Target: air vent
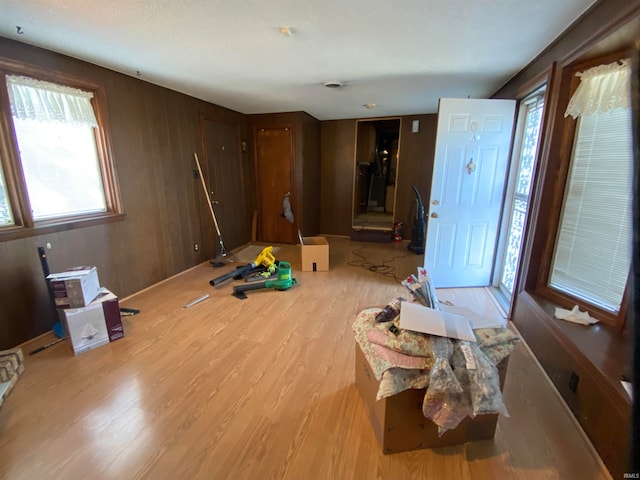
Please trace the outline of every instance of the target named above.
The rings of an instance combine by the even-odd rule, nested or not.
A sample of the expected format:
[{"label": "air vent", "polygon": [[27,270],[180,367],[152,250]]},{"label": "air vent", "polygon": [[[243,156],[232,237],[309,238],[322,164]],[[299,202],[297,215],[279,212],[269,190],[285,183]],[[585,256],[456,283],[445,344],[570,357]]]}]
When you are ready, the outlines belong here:
[{"label": "air vent", "polygon": [[328,88],[333,89],[341,88],[344,85],[340,82],[336,81],[328,81],[323,84],[323,86]]}]

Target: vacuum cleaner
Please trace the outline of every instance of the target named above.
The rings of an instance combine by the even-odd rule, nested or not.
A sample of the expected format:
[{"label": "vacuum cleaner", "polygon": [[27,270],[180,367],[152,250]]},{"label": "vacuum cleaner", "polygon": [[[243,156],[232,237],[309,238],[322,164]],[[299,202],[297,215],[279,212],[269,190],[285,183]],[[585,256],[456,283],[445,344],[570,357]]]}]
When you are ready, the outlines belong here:
[{"label": "vacuum cleaner", "polygon": [[421,197],[417,188],[414,184],[412,187],[416,195],[416,210],[411,237],[411,241],[408,246],[408,249],[412,251],[417,255],[424,254],[425,248],[425,233],[426,229],[425,212]]}]

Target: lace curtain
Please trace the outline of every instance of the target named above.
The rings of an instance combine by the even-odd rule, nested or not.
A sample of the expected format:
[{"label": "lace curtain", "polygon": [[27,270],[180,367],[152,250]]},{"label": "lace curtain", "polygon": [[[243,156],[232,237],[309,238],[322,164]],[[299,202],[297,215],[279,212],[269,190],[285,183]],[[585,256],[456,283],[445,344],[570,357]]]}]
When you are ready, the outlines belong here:
[{"label": "lace curtain", "polygon": [[79,125],[97,127],[98,125],[91,102],[93,93],[48,82],[38,80],[22,76],[8,75],[6,80],[10,102],[12,116],[21,119],[32,119],[50,122],[62,122]]},{"label": "lace curtain", "polygon": [[579,85],[572,97],[566,110],[564,116],[571,115],[574,119],[582,115],[591,115],[595,113],[601,113],[620,108],[630,108],[630,82],[631,72],[630,59],[625,59],[618,62],[598,66],[576,74],[581,80]]}]

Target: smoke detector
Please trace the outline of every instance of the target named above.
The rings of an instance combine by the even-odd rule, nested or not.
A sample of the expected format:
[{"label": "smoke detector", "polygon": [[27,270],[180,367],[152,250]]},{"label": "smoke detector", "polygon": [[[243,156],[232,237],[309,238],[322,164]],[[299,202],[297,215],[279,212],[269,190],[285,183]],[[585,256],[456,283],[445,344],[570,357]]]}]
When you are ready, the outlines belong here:
[{"label": "smoke detector", "polygon": [[341,88],[343,85],[343,83],[336,81],[328,81],[324,83],[323,86],[327,88],[334,89]]}]

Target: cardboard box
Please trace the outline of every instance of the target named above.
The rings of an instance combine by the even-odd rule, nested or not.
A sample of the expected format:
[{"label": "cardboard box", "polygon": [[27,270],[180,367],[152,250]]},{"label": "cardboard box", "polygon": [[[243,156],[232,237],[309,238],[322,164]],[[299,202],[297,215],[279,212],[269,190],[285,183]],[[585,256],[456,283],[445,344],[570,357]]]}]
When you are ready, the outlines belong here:
[{"label": "cardboard box", "polygon": [[9,382],[12,377],[21,375],[24,371],[24,357],[21,349],[18,347],[13,349],[0,351],[0,382]]},{"label": "cardboard box", "polygon": [[117,296],[105,288],[102,288],[99,297],[95,301],[101,301],[104,314],[105,321],[107,328],[107,332],[110,342],[112,342],[123,337],[124,335],[124,330],[121,317],[119,303]]},{"label": "cardboard box", "polygon": [[48,275],[47,278],[53,291],[55,304],[57,308],[78,308],[85,307],[97,297],[100,291],[100,286],[96,267],[78,267],[78,269]]},{"label": "cardboard box", "polygon": [[77,355],[123,337],[124,332],[120,315],[118,299],[114,294],[104,287],[97,298],[87,306],[80,308],[59,310],[67,335],[70,340],[73,352]]},{"label": "cardboard box", "polygon": [[329,271],[329,246],[325,237],[304,237],[301,247],[302,267],[302,271]]},{"label": "cardboard box", "polygon": [[[24,357],[21,349],[19,347],[11,350],[0,351],[0,378],[0,403],[0,407],[13,388],[24,371]],[[7,377],[3,377],[2,371]]]},{"label": "cardboard box", "polygon": [[[472,441],[494,438],[498,415],[482,415],[475,418],[467,418],[461,422],[457,428],[446,432],[439,438],[437,426],[423,415],[422,406],[427,389],[409,389],[391,397],[376,401],[379,383],[357,342],[355,364],[356,370],[355,381],[357,389],[362,399],[376,436],[385,454],[428,448],[462,444]],[[500,377],[502,386],[506,372],[506,358],[499,366]]]}]

